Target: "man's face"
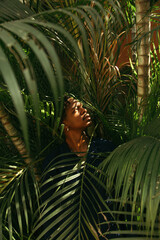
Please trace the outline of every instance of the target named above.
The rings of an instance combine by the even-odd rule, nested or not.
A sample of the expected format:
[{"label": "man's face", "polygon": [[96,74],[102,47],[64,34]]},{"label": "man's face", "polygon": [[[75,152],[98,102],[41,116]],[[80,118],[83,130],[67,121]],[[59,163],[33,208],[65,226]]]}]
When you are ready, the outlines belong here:
[{"label": "man's face", "polygon": [[68,129],[81,129],[83,130],[91,124],[91,118],[89,114],[85,108],[83,108],[82,103],[72,98],[69,98],[68,100],[68,104],[65,110],[65,117],[63,122],[70,128]]}]

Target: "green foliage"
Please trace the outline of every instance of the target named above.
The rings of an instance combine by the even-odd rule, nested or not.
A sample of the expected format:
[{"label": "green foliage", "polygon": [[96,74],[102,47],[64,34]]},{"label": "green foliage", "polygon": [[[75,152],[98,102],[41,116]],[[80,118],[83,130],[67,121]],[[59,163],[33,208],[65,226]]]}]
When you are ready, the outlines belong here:
[{"label": "green foliage", "polygon": [[[118,69],[116,65],[122,43],[129,26],[132,27],[134,3],[130,1],[126,8],[122,8],[124,1],[25,1],[25,5],[15,0],[14,4],[6,0],[0,2],[0,81],[1,101],[5,106],[12,122],[16,127],[30,150],[32,161],[28,166],[13,145],[11,140],[6,134],[1,124],[0,128],[0,235],[5,239],[39,239],[43,239],[44,233],[58,226],[57,231],[52,231],[52,239],[89,239],[89,233],[96,239],[107,236],[108,232],[103,232],[101,228],[104,224],[109,224],[105,218],[105,213],[112,213],[114,220],[118,226],[116,233],[120,233],[126,239],[147,239],[147,236],[159,236],[157,228],[159,213],[159,109],[159,64],[157,51],[153,45],[152,62],[151,92],[148,98],[148,104],[141,123],[138,121],[139,111],[136,104],[136,78],[131,67]],[[40,200],[42,186],[48,191],[47,182],[37,181],[35,167],[43,178],[49,170],[39,171],[44,157],[61,140],[59,132],[60,119],[63,105],[63,95],[65,91],[72,93],[86,104],[92,113],[93,117],[93,127],[96,126],[95,135],[113,140],[119,147],[105,159],[101,166],[96,168],[81,159],[78,164],[70,161],[70,156],[63,156],[60,162],[54,159],[50,170],[54,171],[54,184],[50,187],[56,190],[52,197],[42,204]],[[114,209],[110,210],[108,204],[109,199],[103,199],[99,190],[107,191],[114,205]],[[41,230],[42,225],[54,216],[54,220],[45,230]],[[44,205],[52,200],[54,204],[50,208]],[[96,219],[97,212],[102,218]]]},{"label": "green foliage", "polygon": [[[52,164],[50,168],[42,174],[42,178],[51,171],[54,172],[53,177],[43,182],[41,187],[45,189],[42,196],[45,200],[40,207],[42,209],[41,214],[34,227],[33,234],[37,231],[42,229],[41,233],[36,239],[43,239],[44,234],[53,228],[56,229],[52,234],[52,238],[61,239],[88,239],[92,236],[93,239],[97,239],[98,232],[101,232],[96,217],[97,211],[100,212],[103,205],[109,210],[100,193],[95,184],[99,184],[99,188],[104,188],[104,187],[97,177],[92,173],[94,167],[90,165],[82,158],[77,164],[77,157],[75,160],[71,154],[70,155],[62,156],[65,158],[60,161],[56,158],[52,160]],[[49,191],[56,191],[50,198],[45,197]],[[48,223],[44,229],[43,224],[48,220],[53,218],[55,220]],[[52,200],[53,202],[51,205],[49,204]],[[50,181],[53,184],[49,184]],[[99,216],[102,214],[99,212]]]},{"label": "green foliage", "polygon": [[119,200],[122,206],[131,201],[132,205],[132,215],[136,213],[138,207],[140,207],[140,218],[139,223],[141,228],[145,222],[144,228],[148,230],[148,234],[157,234],[155,229],[157,228],[156,223],[157,219],[157,214],[159,207],[159,170],[159,140],[155,138],[151,137],[144,136],[132,140],[118,147],[103,163],[102,170],[107,174],[106,185],[109,189],[110,188],[114,187],[116,198],[118,203]]},{"label": "green foliage", "polygon": [[[92,41],[92,46],[96,46],[97,42],[97,35],[103,31],[105,34],[105,19],[106,13],[99,3],[95,1],[95,8],[89,4],[83,5],[79,4],[77,8],[57,8],[41,12],[34,14],[18,1],[14,2],[14,6],[15,12],[12,16],[11,21],[9,21],[10,6],[8,1],[4,1],[6,9],[4,18],[2,13],[0,32],[1,56],[0,61],[1,81],[10,95],[9,98],[13,104],[11,104],[9,110],[14,106],[10,113],[10,119],[16,119],[20,121],[15,123],[31,153],[32,160],[30,164],[26,165],[24,159],[21,158],[16,150],[10,152],[10,160],[5,154],[1,163],[1,171],[0,180],[1,184],[0,235],[7,239],[34,239],[34,235],[43,223],[47,221],[47,217],[43,214],[49,210],[43,208],[40,203],[40,183],[37,182],[35,171],[35,167],[39,169],[42,160],[48,149],[53,146],[51,144],[52,130],[55,136],[52,142],[54,145],[63,103],[62,98],[64,92],[63,77],[66,81],[70,80],[70,76],[74,76],[74,72],[69,74],[68,70],[75,67],[77,76],[80,76],[79,83],[81,93],[84,94],[84,89],[87,76],[86,66],[90,63],[90,47],[88,43],[88,36]],[[55,210],[52,215],[59,211],[60,214],[52,225],[56,224],[60,218],[65,219],[60,236],[64,238],[69,234],[68,239],[75,235],[80,239],[88,239],[87,234],[88,230],[96,239],[99,229],[95,223],[94,216],[99,210],[95,208],[94,204],[100,202],[107,207],[107,206],[91,179],[100,184],[98,178],[93,175],[92,165],[89,170],[85,163],[78,165],[79,173],[73,168],[69,179],[68,172],[62,172],[63,180],[68,181],[69,185],[63,186],[62,181],[58,181],[59,176],[54,175],[57,180],[56,184],[60,187],[53,197],[53,201],[58,196],[60,197],[54,206]],[[91,216],[93,225],[89,225],[89,220],[84,209],[84,205]],[[77,215],[76,232],[74,232],[75,226],[73,220],[72,211],[76,217]],[[92,185],[94,192],[88,191],[88,184]],[[37,235],[35,239],[42,239],[43,232]],[[58,167],[63,169],[65,165],[63,161]],[[49,137],[48,142],[43,143],[43,138]],[[85,201],[84,194],[89,198],[89,203]],[[66,68],[65,63],[69,61],[71,65]],[[77,43],[79,40],[82,45],[82,50]],[[26,11],[30,15],[26,18]],[[67,213],[65,209],[69,203]],[[92,205],[92,211],[88,206]],[[70,229],[66,228],[70,223]],[[60,208],[59,202],[63,203]],[[71,177],[75,182],[70,181]],[[115,13],[118,14],[116,7]],[[54,236],[58,233],[53,232]],[[109,19],[112,20],[112,14]],[[62,56],[66,56],[63,60]],[[61,101],[57,101],[60,97]],[[44,215],[44,219],[40,218]]]}]

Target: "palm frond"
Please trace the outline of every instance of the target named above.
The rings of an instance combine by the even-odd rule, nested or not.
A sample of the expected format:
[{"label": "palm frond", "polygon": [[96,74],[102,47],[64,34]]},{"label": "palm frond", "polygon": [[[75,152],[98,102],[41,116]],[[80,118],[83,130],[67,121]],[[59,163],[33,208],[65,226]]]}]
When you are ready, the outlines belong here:
[{"label": "palm frond", "polygon": [[[24,168],[24,164],[19,163],[21,159],[17,158],[17,162],[13,159],[8,162],[4,159],[5,164],[1,165],[1,175],[0,179],[1,183],[1,200],[0,198],[1,206],[1,223],[0,221],[1,229],[1,237],[3,235],[8,239],[16,239],[22,236],[28,235],[31,230],[30,221],[31,223],[34,212],[38,207],[39,196],[38,189],[37,181],[36,181],[34,173],[31,168]],[[6,226],[6,231],[5,229]]]},{"label": "palm frond", "polygon": [[[2,78],[7,85],[13,100],[20,122],[26,144],[28,143],[28,137],[27,132],[28,130],[27,121],[24,109],[24,102],[20,91],[24,88],[25,92],[29,92],[32,97],[32,100],[35,114],[37,119],[39,119],[39,98],[38,89],[45,84],[45,85],[55,100],[55,127],[57,127],[56,120],[60,115],[63,101],[60,106],[57,100],[59,96],[62,97],[64,88],[63,83],[63,76],[60,57],[57,49],[65,50],[72,62],[76,62],[80,69],[81,79],[85,82],[88,77],[86,73],[86,68],[82,55],[85,54],[85,59],[86,65],[89,61],[88,32],[91,36],[93,46],[96,46],[96,42],[97,34],[102,32],[105,33],[105,21],[106,13],[102,6],[97,2],[95,2],[95,7],[84,5],[86,6],[81,5],[74,7],[45,11],[41,13],[32,15],[32,17],[1,23],[1,43],[3,47],[1,57],[1,72]],[[77,39],[81,39],[82,43],[83,53],[81,52],[77,43]],[[35,64],[43,73],[43,80],[40,81],[36,79],[41,78],[38,68],[34,68]],[[8,2],[6,2],[5,8],[9,10]],[[116,9],[116,15],[118,10],[117,5],[113,5]],[[37,120],[37,131],[39,131],[39,124]],[[21,11],[25,11],[23,3]],[[83,81],[80,87],[84,89]],[[10,69],[6,73],[5,69]],[[2,68],[4,62],[5,68]],[[15,87],[13,88],[13,83],[14,81]],[[8,77],[9,73],[12,77]],[[112,14],[109,18],[112,19]],[[17,68],[14,67],[16,63]]]},{"label": "palm frond", "polygon": [[[146,228],[149,234],[154,235],[153,231],[156,230],[156,226],[159,208],[160,199],[159,194],[159,174],[160,170],[159,161],[159,151],[160,143],[158,139],[151,137],[144,136],[130,141],[120,146],[116,149],[111,154],[102,164],[101,166],[103,170],[107,175],[106,183],[106,187],[114,187],[115,191],[115,197],[116,199],[120,198],[121,206],[126,204],[128,200],[131,201],[131,212],[136,213],[138,207],[141,215],[139,223],[145,223]],[[145,218],[142,217],[145,213]]]},{"label": "palm frond", "polygon": [[[109,209],[103,199],[100,192],[95,184],[98,184],[97,181],[100,182],[97,177],[93,174],[93,170],[92,166],[89,167],[85,162],[83,158],[78,162],[72,156],[72,163],[70,160],[68,154],[65,160],[58,161],[54,158],[52,164],[48,171],[43,173],[49,175],[51,171],[53,176],[44,181],[42,185],[42,197],[43,201],[41,207],[41,212],[40,216],[38,220],[35,224],[33,230],[34,235],[37,231],[36,239],[43,239],[46,233],[50,234],[52,239],[72,239],[69,237],[80,239],[90,239],[91,237],[96,240],[99,234],[98,219],[98,212],[104,211],[104,207],[105,208]],[[41,228],[42,232],[39,234]],[[78,163],[75,165],[76,161]]]},{"label": "palm frond", "polygon": [[[39,103],[38,89],[41,83],[35,79],[40,77],[32,66],[33,62],[33,54],[37,64],[44,71],[44,81],[47,81],[51,87],[51,91],[55,100],[55,119],[61,114],[57,111],[63,106],[59,106],[57,101],[58,97],[63,95],[63,76],[59,56],[52,42],[56,35],[56,43],[58,43],[59,48],[64,45],[61,43],[67,40],[69,48],[68,49],[74,53],[80,64],[82,75],[84,75],[85,71],[81,54],[73,33],[77,31],[76,37],[81,36],[85,53],[86,59],[89,59],[88,51],[87,36],[84,23],[79,19],[84,17],[85,20],[91,30],[93,39],[95,38],[89,19],[88,14],[92,14],[92,21],[96,22],[97,18],[101,19],[98,12],[96,12],[93,8],[88,6],[88,7],[82,7],[83,10],[69,8],[60,10],[53,10],[35,15],[30,18],[20,19],[20,20],[1,23],[1,43],[3,47],[1,50],[1,72],[2,78],[7,85],[14,102],[15,107],[23,130],[23,134],[27,144],[27,122],[24,110],[24,103],[21,94],[22,86],[32,95],[34,110],[36,115],[36,119],[38,119],[39,109],[38,103]],[[68,26],[69,22],[73,26],[74,23],[76,31],[69,33]],[[67,20],[66,23],[60,20],[63,14]],[[25,49],[29,49],[32,54],[26,52]],[[17,65],[17,69],[14,69],[13,63]],[[45,36],[42,32],[46,32]],[[8,74],[13,77],[8,77]],[[73,9],[75,13],[72,13]],[[76,16],[78,12],[79,16]],[[3,62],[5,65],[3,68]],[[13,83],[15,84],[13,89]],[[7,9],[8,5],[6,5]]]},{"label": "palm frond", "polygon": [[23,4],[19,1],[18,0],[14,0],[11,2],[8,0],[2,0],[0,3],[0,23],[13,20],[17,20],[20,19],[25,18],[32,15],[35,12],[32,12],[30,8]]}]

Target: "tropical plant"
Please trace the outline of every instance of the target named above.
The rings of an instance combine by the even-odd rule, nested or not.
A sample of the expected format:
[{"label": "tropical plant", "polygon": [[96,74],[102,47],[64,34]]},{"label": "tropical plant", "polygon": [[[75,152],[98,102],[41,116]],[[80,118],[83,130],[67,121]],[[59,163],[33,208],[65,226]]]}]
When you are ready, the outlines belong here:
[{"label": "tropical plant", "polygon": [[[85,5],[78,4],[77,6],[65,8],[57,8],[49,10],[45,3],[41,4],[45,11],[40,12],[36,14],[33,10],[39,11],[34,5],[32,9],[15,0],[13,6],[7,0],[0,3],[0,19],[1,23],[0,30],[1,56],[0,60],[2,103],[2,117],[7,115],[3,113],[8,112],[7,119],[8,126],[14,127],[17,131],[10,131],[6,127],[7,133],[3,129],[4,120],[1,126],[2,131],[1,140],[1,162],[0,167],[1,171],[0,180],[1,184],[0,207],[0,236],[4,239],[36,239],[43,239],[44,232],[37,231],[47,220],[44,208],[40,201],[40,184],[37,174],[38,167],[48,148],[47,143],[43,145],[42,141],[44,137],[44,128],[52,138],[52,133],[57,133],[63,103],[64,83],[63,79],[68,80],[71,75],[67,72],[69,68],[65,67],[65,58],[73,67],[76,63],[76,73],[82,82],[80,92],[84,93],[84,84],[89,78],[86,70],[86,66],[89,62],[90,54],[90,48],[95,47],[97,43],[96,39],[100,39],[101,34],[107,36],[105,31],[106,27],[105,24],[107,19],[109,27],[113,27],[114,19],[114,14],[106,14],[106,12],[98,2],[94,2],[94,6],[90,5],[90,1],[85,1]],[[70,182],[70,186],[63,188],[61,181],[56,181],[60,188],[58,192],[53,197],[63,196],[54,205],[55,209],[54,214],[58,211],[60,215],[57,218],[46,230],[48,230],[59,221],[59,218],[64,219],[65,223],[61,222],[64,227],[60,228],[60,239],[68,237],[68,239],[76,238],[81,239],[88,239],[87,234],[89,230],[96,240],[99,232],[101,236],[100,228],[95,224],[94,215],[97,210],[93,203],[97,204],[100,200],[105,207],[107,206],[92,182],[91,177],[97,182],[101,182],[92,174],[93,166],[87,166],[82,162],[78,167],[79,174],[75,168],[70,172],[63,172],[64,179]],[[25,147],[25,153],[21,157],[21,152],[13,146],[16,137],[24,141]],[[91,225],[84,209],[84,204],[92,218],[93,225]],[[69,163],[62,161],[61,165],[51,166],[54,168],[62,168]],[[86,190],[89,182],[94,190],[94,194]],[[111,1],[112,9],[115,9],[115,14],[119,15],[118,8]],[[72,212],[78,216],[76,226],[73,220]],[[73,183],[67,175],[72,173],[71,178],[76,180]],[[84,194],[89,198],[89,203],[86,204]],[[63,198],[64,205],[60,206],[58,205]],[[48,127],[48,117],[49,113],[51,122]],[[69,204],[67,211],[65,211],[66,203]],[[102,45],[103,47],[106,39],[102,39]],[[93,212],[87,206],[91,204]],[[53,238],[57,233],[53,231]],[[90,38],[90,46],[88,43],[88,38]],[[51,106],[46,109],[44,106]],[[74,204],[75,199],[79,200]],[[57,180],[59,176],[55,174]],[[70,228],[66,229],[69,224]],[[50,103],[54,102],[54,106]],[[55,141],[55,136],[52,141]]]},{"label": "tropical plant", "polygon": [[[150,91],[148,95],[146,108],[143,114],[141,124],[139,121],[139,116],[140,112],[137,108],[136,102],[129,102],[128,109],[133,111],[127,111],[134,119],[129,118],[129,122],[134,124],[132,126],[127,123],[127,119],[125,116],[124,128],[126,132],[135,131],[129,136],[130,140],[123,144],[113,151],[110,155],[101,165],[103,173],[102,178],[105,176],[106,185],[107,189],[114,189],[115,193],[115,197],[111,200],[116,202],[117,206],[115,213],[117,215],[116,219],[119,219],[119,223],[128,225],[123,232],[128,240],[128,229],[132,229],[132,234],[136,235],[135,239],[159,239],[159,208],[160,204],[159,193],[159,150],[159,128],[160,124],[159,117],[159,101],[160,97],[159,78],[159,46],[157,49],[153,42],[151,48],[151,68]],[[122,214],[124,217],[125,221],[121,222]],[[159,34],[157,34],[157,35],[159,44]]]},{"label": "tropical plant", "polygon": [[[138,112],[136,107],[135,80],[131,74],[119,74],[120,70],[115,67],[120,45],[119,39],[128,23],[125,18],[126,14],[118,1],[42,1],[23,1],[25,5],[15,0],[13,6],[9,1],[5,0],[0,3],[0,53],[1,101],[5,107],[4,111],[8,113],[7,119],[18,132],[7,135],[2,124],[1,129],[0,194],[0,236],[4,239],[43,239],[46,232],[52,230],[52,239],[95,239],[106,238],[109,232],[103,230],[103,225],[108,223],[103,212],[111,213],[107,200],[103,199],[98,189],[115,189],[115,198],[111,200],[116,203],[112,212],[116,217],[111,220],[120,226],[115,233],[123,233],[121,226],[125,226],[125,234],[124,238],[129,239],[129,235],[140,234],[142,239],[146,239],[146,235],[159,236],[155,229],[159,211],[159,200],[158,183],[159,179],[158,160],[158,153],[159,141],[151,122],[154,118],[155,126],[159,127],[158,109],[159,93],[153,82],[153,91],[148,100],[150,104],[149,113],[154,112],[154,117],[150,118],[149,114],[144,115],[140,126],[138,119]],[[103,123],[102,130],[107,129],[109,137],[113,138],[111,133],[117,134],[118,143],[140,136],[144,136],[118,147],[103,163],[100,170],[81,160],[78,165],[70,162],[70,156],[63,156],[61,160],[53,159],[53,165],[48,169],[55,172],[55,185],[50,186],[57,190],[51,199],[47,199],[41,204],[40,188],[47,186],[47,182],[42,183],[37,176],[37,171],[44,179],[47,171],[42,172],[39,167],[44,157],[52,147],[55,147],[59,138],[59,125],[63,102],[63,94],[65,90],[73,93],[84,101],[97,114],[99,122]],[[25,142],[27,158],[14,148],[12,139],[17,136]],[[52,216],[56,219],[44,229],[41,229]],[[152,161],[157,164],[156,172],[150,175],[150,171],[153,166]],[[46,204],[52,200],[54,204],[50,208],[46,208]],[[157,207],[153,209],[152,197]],[[150,203],[150,209],[146,210],[147,203]],[[157,189],[149,188],[150,183]],[[96,220],[97,210],[100,217]],[[93,174],[95,170],[99,170],[96,175]],[[153,96],[157,93],[156,102]],[[25,160],[29,157],[29,164]],[[144,143],[146,148],[141,149]],[[152,209],[154,214],[150,216]],[[145,169],[142,174],[144,163]],[[68,166],[71,170],[66,170]],[[147,178],[149,172],[150,179]],[[125,115],[122,114],[122,108]]]}]

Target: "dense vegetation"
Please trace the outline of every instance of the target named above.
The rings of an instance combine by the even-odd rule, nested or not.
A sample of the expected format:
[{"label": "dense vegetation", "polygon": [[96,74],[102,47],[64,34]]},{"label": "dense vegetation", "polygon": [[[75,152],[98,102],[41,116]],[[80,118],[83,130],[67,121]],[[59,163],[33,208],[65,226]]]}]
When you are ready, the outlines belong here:
[{"label": "dense vegetation", "polygon": [[[120,56],[123,42],[135,23],[135,8],[134,1],[121,1],[110,0],[106,1],[35,1],[12,1],[2,0],[0,4],[0,88],[1,92],[0,111],[0,233],[1,239],[44,239],[44,234],[55,226],[58,230],[53,230],[52,239],[80,239],[88,240],[91,233],[93,239],[106,239],[108,232],[102,232],[101,226],[106,223],[105,212],[111,213],[117,226],[116,234],[120,234],[120,239],[159,239],[160,161],[160,140],[160,126],[159,113],[160,109],[159,48],[153,41],[152,45],[150,71],[150,89],[142,118],[140,118],[141,111],[137,104],[137,62],[131,54],[129,62],[123,62],[118,68],[117,63]],[[41,202],[40,190],[43,185],[41,181],[47,172],[41,170],[41,165],[44,158],[59,142],[63,141],[63,127],[60,122],[63,105],[63,96],[65,92],[73,95],[84,103],[92,115],[93,125],[88,131],[89,136],[93,135],[111,140],[118,146],[109,156],[107,152],[105,159],[96,169],[83,162],[78,166],[78,175],[74,164],[65,158],[59,163],[52,165],[53,169],[61,168],[63,173],[60,177],[55,170],[56,185],[58,189],[52,197],[54,202],[51,215]],[[93,227],[90,221],[98,211],[96,207],[97,199],[99,204],[104,206],[101,222],[95,222]],[[150,1],[151,8],[148,13],[152,13],[150,20],[158,23],[158,15],[155,1]],[[98,191],[99,187],[108,192],[109,199],[103,199]],[[56,220],[43,231],[41,227],[47,222],[49,216]],[[69,165],[73,164],[73,171],[69,173],[62,170]],[[139,46],[139,40],[137,36],[129,47]],[[87,184],[92,184],[93,192],[89,192]],[[113,205],[111,210],[108,202],[112,201]],[[64,181],[70,182],[67,186],[63,186]],[[95,180],[93,185],[88,176]],[[88,196],[89,205],[86,201],[84,196]],[[85,213],[84,206],[88,209]],[[158,29],[158,25],[152,33]],[[159,34],[157,40],[159,44]],[[145,37],[141,35],[141,40]]]}]

